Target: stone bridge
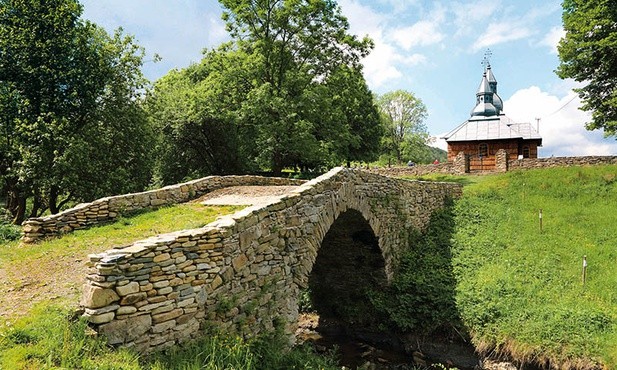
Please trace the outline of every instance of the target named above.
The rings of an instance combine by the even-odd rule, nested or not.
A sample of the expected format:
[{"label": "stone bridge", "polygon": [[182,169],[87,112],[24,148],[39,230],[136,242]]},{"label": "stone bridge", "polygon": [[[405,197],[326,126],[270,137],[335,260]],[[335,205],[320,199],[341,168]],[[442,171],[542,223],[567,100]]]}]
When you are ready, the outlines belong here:
[{"label": "stone bridge", "polygon": [[[201,328],[214,328],[247,336],[274,330],[280,324],[288,334],[293,334],[297,325],[300,291],[312,284],[322,259],[321,276],[337,270],[347,270],[346,280],[354,280],[353,274],[377,277],[386,283],[395,274],[398,257],[408,245],[408,235],[411,230],[423,230],[436,210],[443,208],[447,200],[460,196],[461,188],[459,184],[413,181],[391,178],[356,170],[336,168],[326,174],[298,186],[284,194],[219,219],[200,229],[180,231],[139,241],[129,246],[90,256],[91,267],[83,293],[82,304],[86,316],[98,332],[106,336],[109,343],[133,348],[140,352],[159,350],[194,337]],[[340,242],[328,241],[333,234]],[[320,281],[328,285],[327,275]]]}]

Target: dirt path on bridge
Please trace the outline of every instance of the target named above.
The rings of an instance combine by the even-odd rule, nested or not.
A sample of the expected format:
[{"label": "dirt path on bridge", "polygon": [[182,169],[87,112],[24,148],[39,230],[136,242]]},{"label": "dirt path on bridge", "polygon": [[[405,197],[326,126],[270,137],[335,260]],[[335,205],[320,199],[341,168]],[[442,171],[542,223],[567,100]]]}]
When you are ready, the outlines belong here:
[{"label": "dirt path on bridge", "polygon": [[278,198],[290,192],[299,186],[235,186],[219,189],[208,193],[194,201],[207,205],[256,205],[269,203],[278,200]]}]

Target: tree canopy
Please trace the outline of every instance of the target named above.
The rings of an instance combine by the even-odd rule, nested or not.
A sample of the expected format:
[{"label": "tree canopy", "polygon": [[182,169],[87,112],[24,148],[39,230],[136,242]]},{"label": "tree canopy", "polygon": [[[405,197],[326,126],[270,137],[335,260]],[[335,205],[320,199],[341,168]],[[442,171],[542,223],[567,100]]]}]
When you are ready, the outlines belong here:
[{"label": "tree canopy", "polygon": [[561,62],[556,72],[562,78],[572,78],[585,84],[582,88],[575,89],[584,103],[581,109],[592,113],[592,121],[586,124],[587,130],[604,129],[605,135],[617,135],[617,8],[612,0],[598,0],[594,1],[580,0],[563,0],[563,23],[566,34],[558,46],[559,55]]},{"label": "tree canopy", "polygon": [[[173,72],[157,83],[149,100],[149,109],[154,112],[153,123],[164,134],[159,144],[159,163],[157,172],[164,183],[175,181],[185,176],[229,173],[265,169],[279,174],[285,167],[312,169],[331,166],[347,161],[375,159],[378,153],[381,130],[378,113],[361,71],[360,58],[370,51],[373,42],[348,34],[349,25],[335,1],[325,0],[262,0],[256,1],[220,0],[225,9],[224,18],[233,41],[205,53],[201,63]],[[176,168],[175,175],[170,178],[168,169],[175,167],[180,155],[184,156],[185,169]],[[190,109],[170,109],[175,104],[181,104]],[[165,99],[175,102],[168,107],[162,105]]]},{"label": "tree canopy", "polygon": [[417,162],[424,158],[424,153],[427,149],[428,132],[424,122],[427,116],[427,109],[423,102],[412,93],[404,90],[398,90],[381,95],[377,99],[377,103],[379,107],[382,122],[384,127],[383,150],[389,158],[395,159],[398,163],[402,163],[403,161],[412,160]]},{"label": "tree canopy", "polygon": [[132,38],[123,36],[120,31],[111,36],[98,26],[80,19],[82,8],[76,0],[5,0],[0,2],[0,176],[6,196],[7,209],[18,224],[25,216],[27,199],[33,199],[30,216],[35,216],[47,208],[56,213],[63,203],[72,200],[87,200],[115,192],[124,192],[144,187],[150,179],[146,136],[151,136],[140,101],[140,95],[146,81],[140,73],[144,51],[134,44]]}]

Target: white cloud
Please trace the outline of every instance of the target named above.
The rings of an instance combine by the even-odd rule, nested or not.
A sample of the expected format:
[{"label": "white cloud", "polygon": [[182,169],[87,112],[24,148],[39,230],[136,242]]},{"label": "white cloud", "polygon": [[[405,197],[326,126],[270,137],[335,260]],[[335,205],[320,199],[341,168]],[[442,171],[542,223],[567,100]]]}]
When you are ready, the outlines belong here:
[{"label": "white cloud", "polygon": [[540,134],[543,138],[543,146],[540,150],[540,156],[545,157],[552,156],[611,155],[617,154],[617,141],[613,138],[605,139],[601,131],[587,131],[584,126],[590,119],[590,113],[579,110],[580,101],[574,92],[570,91],[564,96],[560,98],[543,91],[535,86],[516,91],[509,99],[504,102],[505,113],[515,121],[536,123],[535,118],[540,118]]},{"label": "white cloud", "polygon": [[350,26],[350,33],[360,36],[368,35],[373,38],[382,32],[382,25],[386,19],[384,15],[367,6],[360,4],[360,2],[356,0],[342,0],[338,3],[341,7],[343,15],[348,19]]},{"label": "white cloud", "polygon": [[409,50],[416,45],[425,46],[438,43],[444,39],[444,34],[440,32],[438,23],[431,21],[420,21],[411,26],[397,29],[392,32],[392,37],[397,44],[406,50]]},{"label": "white cloud", "polygon": [[456,28],[455,36],[463,36],[468,35],[474,32],[476,27],[495,14],[495,13],[501,6],[500,1],[493,1],[487,2],[483,0],[479,0],[469,3],[465,3],[453,2],[450,7],[454,15],[453,23]]},{"label": "white cloud", "polygon": [[431,137],[431,143],[428,145],[447,151],[447,143],[445,139],[442,139],[443,136],[447,134],[447,132],[443,132],[445,133],[438,134],[437,136]]},{"label": "white cloud", "polygon": [[220,6],[214,2],[184,2],[180,4],[172,4],[168,1],[158,0],[108,0],[104,1],[88,0],[81,0],[84,7],[84,17],[106,28],[109,32],[118,27],[122,26],[127,34],[139,35],[137,43],[145,47],[146,51],[149,55],[156,53],[163,58],[161,62],[156,64],[148,63],[143,67],[147,77],[158,76],[173,68],[184,68],[191,62],[198,62],[201,58],[201,52],[203,48],[216,46],[228,38],[224,24],[220,18],[221,10]]},{"label": "white cloud", "polygon": [[563,27],[553,27],[549,32],[542,40],[540,44],[544,46],[548,46],[550,49],[552,54],[558,54],[557,46],[560,40],[564,37],[566,33]]},{"label": "white cloud", "polygon": [[367,81],[372,88],[378,88],[386,84],[387,82],[401,78],[404,73],[400,70],[405,66],[411,66],[421,64],[426,62],[426,58],[423,54],[415,53],[409,55],[401,53],[400,50],[386,40],[384,36],[388,22],[388,18],[384,15],[367,6],[361,4],[356,0],[342,0],[340,4],[343,14],[348,18],[350,25],[350,31],[354,34],[361,36],[367,35],[374,40],[375,47],[368,57],[363,60],[364,72]]},{"label": "white cloud", "polygon": [[514,23],[506,22],[502,22],[498,23],[490,23],[485,32],[477,38],[472,47],[474,52],[495,45],[528,37],[532,34],[531,30],[525,26]]},{"label": "white cloud", "polygon": [[418,1],[416,0],[379,0],[378,2],[382,4],[387,5],[392,7],[395,13],[399,13],[403,12],[407,10],[412,6],[418,6]]},{"label": "white cloud", "polygon": [[402,76],[402,72],[395,66],[396,62],[402,58],[399,53],[390,45],[382,41],[380,35],[372,35],[375,42],[375,48],[368,57],[363,60],[364,70],[366,78],[370,86],[374,87],[378,87],[382,85],[387,81],[400,78]]},{"label": "white cloud", "polygon": [[426,64],[427,62],[427,58],[425,55],[416,53],[409,56],[403,56],[402,58],[402,62],[408,66],[412,66],[422,64]]}]

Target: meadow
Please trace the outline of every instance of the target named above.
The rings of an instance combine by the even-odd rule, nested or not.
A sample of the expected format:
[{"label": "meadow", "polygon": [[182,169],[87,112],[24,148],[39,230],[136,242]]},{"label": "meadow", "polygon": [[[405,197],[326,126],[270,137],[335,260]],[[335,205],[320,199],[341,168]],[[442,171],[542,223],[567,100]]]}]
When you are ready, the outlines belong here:
[{"label": "meadow", "polygon": [[[449,177],[439,175],[423,179],[442,181],[456,181],[465,184],[463,197],[455,202],[451,209],[437,215],[438,222],[424,234],[418,234],[409,242],[419,247],[405,259],[391,289],[398,299],[391,300],[384,311],[398,328],[433,330],[450,326],[469,338],[479,352],[495,356],[506,356],[520,363],[533,363],[553,368],[572,369],[617,368],[617,250],[614,227],[617,221],[617,166],[593,166],[520,171],[482,176]],[[81,266],[85,255],[148,236],[183,228],[201,227],[221,214],[233,212],[236,208],[208,208],[189,203],[123,218],[111,224],[77,232],[30,246],[21,245],[16,241],[6,241],[0,248],[0,277],[9,283],[1,292],[2,306],[10,310],[21,303],[5,300],[20,298],[24,306],[0,327],[0,368],[14,369],[67,368],[98,369],[336,369],[335,356],[320,357],[305,345],[286,352],[280,332],[249,340],[227,336],[223,333],[206,333],[202,339],[161,353],[142,357],[126,349],[112,349],[89,331],[86,323],[74,314],[69,302],[75,302],[80,286],[74,282],[84,275],[76,266]],[[29,300],[14,294],[37,288],[54,293],[53,297],[42,294]],[[430,256],[431,271],[418,270],[417,260],[425,267]],[[33,301],[42,302],[30,310]],[[588,264],[583,271],[583,257]],[[63,279],[48,279],[60,275]]]},{"label": "meadow", "polygon": [[[617,272],[617,251],[615,228],[617,221],[617,166],[596,166],[561,168],[510,172],[505,174],[480,177],[464,188],[464,195],[455,205],[455,231],[452,242],[452,263],[456,284],[456,305],[463,324],[477,349],[485,353],[507,354],[522,362],[531,362],[563,368],[592,368],[600,364],[613,368],[617,367]],[[588,261],[583,281],[583,257]]]}]

